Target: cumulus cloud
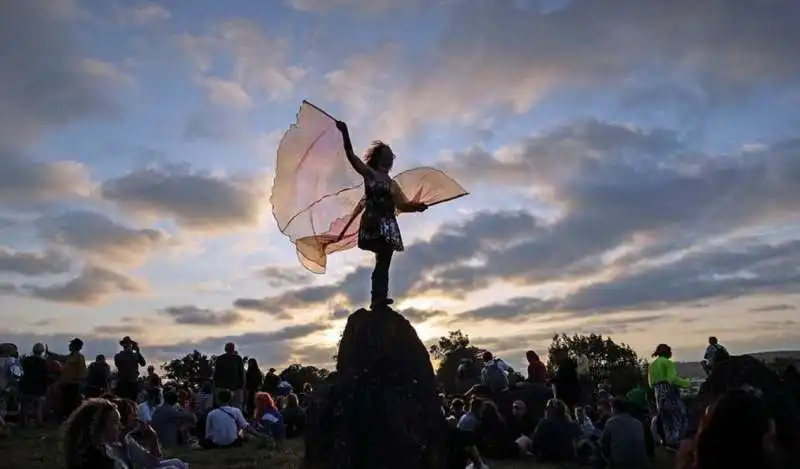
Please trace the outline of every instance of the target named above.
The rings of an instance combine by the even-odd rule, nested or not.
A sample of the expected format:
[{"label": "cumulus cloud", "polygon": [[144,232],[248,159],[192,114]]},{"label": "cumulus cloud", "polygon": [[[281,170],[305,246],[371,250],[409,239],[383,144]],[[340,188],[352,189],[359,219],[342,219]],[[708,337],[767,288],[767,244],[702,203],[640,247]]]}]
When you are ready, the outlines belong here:
[{"label": "cumulus cloud", "polygon": [[41,252],[24,252],[14,251],[6,248],[0,247],[0,272],[10,273],[29,276],[36,276],[52,274],[62,274],[70,271],[71,267],[71,260],[65,255],[59,251],[55,250],[48,250]]},{"label": "cumulus cloud", "polygon": [[[29,143],[45,131],[77,119],[101,116],[115,109],[106,77],[95,74],[87,66],[76,47],[68,24],[72,18],[72,2],[65,0],[33,0],[20,2],[12,2],[4,5],[4,13],[0,17],[0,104],[5,116],[14,116],[0,121],[0,141],[4,147],[18,147]],[[5,170],[0,172],[5,177]]]},{"label": "cumulus cloud", "polygon": [[[56,162],[35,161],[20,152],[0,149],[0,203],[7,207],[15,207],[19,208],[40,202],[64,200],[88,195],[91,189],[91,184],[88,169],[82,163],[66,161]],[[3,142],[1,135],[0,142]]]},{"label": "cumulus cloud", "polygon": [[131,228],[115,222],[104,214],[86,211],[72,211],[53,216],[40,218],[37,222],[38,231],[42,238],[59,246],[73,248],[86,254],[91,258],[123,264],[137,263],[154,250],[162,246],[169,240],[169,236],[160,230]]},{"label": "cumulus cloud", "polygon": [[[283,100],[290,97],[294,91],[296,83],[304,78],[305,70],[290,61],[291,43],[285,38],[267,36],[259,25],[246,19],[233,19],[216,24],[208,33],[197,35],[183,34],[175,37],[175,43],[179,49],[201,75],[200,83],[207,88],[211,101],[228,106],[235,103],[241,108],[244,103],[248,105],[252,96],[269,101]],[[215,65],[230,72],[220,77],[210,77],[205,74]]]},{"label": "cumulus cloud", "polygon": [[223,231],[255,225],[260,217],[264,194],[254,179],[243,177],[224,177],[176,166],[164,167],[134,171],[121,177],[109,180],[102,184],[100,191],[103,199],[114,202],[125,208],[156,217],[173,218],[186,228],[204,231]]},{"label": "cumulus cloud", "polygon": [[146,290],[144,283],[103,267],[89,265],[77,276],[63,283],[14,285],[9,283],[0,284],[0,293],[43,300],[58,303],[67,303],[83,305],[100,305],[113,295],[124,293],[140,293]]},{"label": "cumulus cloud", "polygon": [[[426,51],[397,66],[396,72],[412,70],[408,78],[373,107],[385,110],[374,122],[385,139],[405,135],[433,122],[472,122],[504,108],[515,113],[525,113],[545,97],[567,90],[574,94],[588,91],[600,92],[621,106],[642,108],[687,107],[697,114],[715,107],[744,103],[762,89],[765,83],[797,88],[800,62],[794,53],[800,42],[793,20],[800,12],[800,5],[791,0],[768,2],[747,1],[732,9],[721,1],[699,2],[680,0],[667,5],[657,0],[568,1],[562,8],[544,10],[531,2],[490,2],[467,0],[442,3],[439,13],[447,22]],[[297,4],[312,7],[323,3],[305,0]],[[362,79],[369,88],[370,77]]]},{"label": "cumulus cloud", "polygon": [[163,6],[159,4],[151,2],[143,2],[132,7],[121,10],[119,15],[121,21],[125,24],[129,24],[139,26],[157,24],[168,20],[172,17],[170,11]]},{"label": "cumulus cloud", "polygon": [[193,305],[170,306],[159,311],[170,318],[177,324],[204,326],[226,326],[238,324],[248,321],[248,318],[236,311],[217,311],[210,309],[200,308]]},{"label": "cumulus cloud", "polygon": [[270,286],[277,288],[288,286],[296,286],[311,283],[312,277],[307,273],[293,267],[280,267],[270,266],[259,270],[259,275],[265,278]]},{"label": "cumulus cloud", "polygon": [[345,8],[351,12],[368,12],[373,13],[381,11],[391,10],[419,5],[418,0],[284,0],[285,4],[289,7],[296,10],[306,12],[326,12],[332,10]]},{"label": "cumulus cloud", "polygon": [[[430,239],[409,245],[392,266],[392,293],[399,298],[430,294],[460,298],[500,282],[529,288],[554,282],[574,283],[564,297],[522,297],[469,311],[465,317],[506,319],[550,311],[580,313],[657,309],[676,304],[688,305],[748,295],[793,292],[799,271],[790,264],[797,255],[796,241],[770,243],[746,233],[788,221],[800,208],[800,167],[796,156],[800,151],[800,140],[784,140],[752,150],[726,155],[705,154],[693,148],[675,132],[583,119],[490,153],[479,148],[448,158],[443,168],[474,186],[518,188],[550,209],[546,216],[526,211],[477,212],[460,222],[443,225]],[[367,300],[370,266],[359,267],[335,285],[309,286],[258,300],[244,300],[263,311],[280,311],[330,303],[355,305]]]}]

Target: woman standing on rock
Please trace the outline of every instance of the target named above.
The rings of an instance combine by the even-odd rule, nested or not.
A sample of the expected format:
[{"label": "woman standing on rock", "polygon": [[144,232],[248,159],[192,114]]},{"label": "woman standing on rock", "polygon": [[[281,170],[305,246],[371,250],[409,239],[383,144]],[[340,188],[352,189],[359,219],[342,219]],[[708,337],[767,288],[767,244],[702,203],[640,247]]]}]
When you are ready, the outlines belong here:
[{"label": "woman standing on rock", "polygon": [[389,270],[394,251],[403,251],[404,247],[396,217],[396,212],[421,212],[427,210],[427,204],[409,202],[398,183],[389,176],[395,156],[391,148],[386,144],[380,141],[373,143],[366,156],[366,162],[361,160],[354,152],[347,125],[341,121],[337,121],[337,127],[342,134],[347,159],[355,170],[364,178],[365,196],[363,200],[364,213],[362,217],[358,237],[358,248],[375,253],[375,265],[372,275],[371,308],[375,309],[394,303],[388,296]]}]

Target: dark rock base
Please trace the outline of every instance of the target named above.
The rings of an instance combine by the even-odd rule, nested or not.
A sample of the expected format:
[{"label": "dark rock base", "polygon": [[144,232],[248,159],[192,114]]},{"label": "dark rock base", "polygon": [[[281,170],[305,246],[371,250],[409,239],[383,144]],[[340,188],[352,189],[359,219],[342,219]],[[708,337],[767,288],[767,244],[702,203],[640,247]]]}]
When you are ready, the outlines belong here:
[{"label": "dark rock base", "polygon": [[373,311],[360,309],[349,317],[338,351],[336,373],[316,392],[309,409],[309,427],[306,434],[306,451],[304,465],[305,469],[441,469],[446,465],[446,425],[436,391],[434,372],[426,349],[408,320],[389,307]]}]

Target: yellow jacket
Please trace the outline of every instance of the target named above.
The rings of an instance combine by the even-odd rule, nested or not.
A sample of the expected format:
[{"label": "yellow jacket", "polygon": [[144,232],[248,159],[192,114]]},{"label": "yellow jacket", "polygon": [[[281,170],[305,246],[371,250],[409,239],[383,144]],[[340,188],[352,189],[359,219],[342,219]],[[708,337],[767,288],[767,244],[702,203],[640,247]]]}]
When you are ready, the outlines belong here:
[{"label": "yellow jacket", "polygon": [[84,356],[78,352],[70,355],[65,360],[61,376],[61,381],[66,382],[79,382],[84,380],[87,374],[87,367]]}]

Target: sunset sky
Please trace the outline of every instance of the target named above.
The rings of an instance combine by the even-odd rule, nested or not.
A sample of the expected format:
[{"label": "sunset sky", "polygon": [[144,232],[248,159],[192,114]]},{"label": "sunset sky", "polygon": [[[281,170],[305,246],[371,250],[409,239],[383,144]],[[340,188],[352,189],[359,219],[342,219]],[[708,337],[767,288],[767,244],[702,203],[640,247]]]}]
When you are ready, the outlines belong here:
[{"label": "sunset sky", "polygon": [[3,0],[0,15],[0,341],[14,341],[26,352],[36,340],[62,351],[73,336],[84,338],[86,355],[114,353],[123,334],[139,340],[145,357],[157,362],[194,349],[218,354],[227,340],[266,365],[282,366],[294,361],[328,366],[348,312],[368,302],[371,256],[356,250],[330,256],[328,273],[317,277],[302,270],[288,239],[277,230],[269,203],[277,143],[305,98],[347,122],[359,149],[378,137],[394,146],[397,171],[425,164],[441,168],[461,183],[472,195],[399,220],[407,248],[391,266],[391,293],[426,342],[457,328],[516,366],[529,348],[544,352],[554,332],[609,334],[648,356],[658,342],[668,342],[680,360],[698,359],[710,333],[735,353],[800,347],[800,85],[800,1],[693,0],[254,0],[137,2],[133,0]]}]

